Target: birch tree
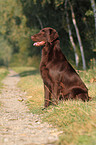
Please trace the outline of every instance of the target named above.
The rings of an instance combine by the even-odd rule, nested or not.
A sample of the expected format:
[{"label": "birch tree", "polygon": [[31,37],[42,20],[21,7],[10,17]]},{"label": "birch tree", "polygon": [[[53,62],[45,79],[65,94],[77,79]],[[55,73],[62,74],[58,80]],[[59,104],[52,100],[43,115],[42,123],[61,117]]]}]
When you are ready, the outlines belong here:
[{"label": "birch tree", "polygon": [[74,50],[75,57],[76,67],[78,67],[79,59],[79,57],[76,51],[76,46],[74,42],[72,34],[70,25],[69,21],[69,17],[67,9],[67,0],[65,2],[66,18],[67,23],[69,34],[69,36],[72,46]]},{"label": "birch tree", "polygon": [[39,16],[37,14],[36,17],[40,25],[41,29],[43,29],[43,25],[41,20]]},{"label": "birch tree", "polygon": [[89,0],[91,1],[91,5],[93,10],[95,22],[95,47],[96,45],[96,7],[95,0]]},{"label": "birch tree", "polygon": [[75,16],[72,5],[70,1],[71,0],[68,0],[70,7],[72,16],[72,20],[74,25],[77,36],[80,48],[81,54],[83,64],[83,68],[85,71],[86,67],[86,66],[84,54],[83,47],[80,35],[79,30],[77,26]]}]

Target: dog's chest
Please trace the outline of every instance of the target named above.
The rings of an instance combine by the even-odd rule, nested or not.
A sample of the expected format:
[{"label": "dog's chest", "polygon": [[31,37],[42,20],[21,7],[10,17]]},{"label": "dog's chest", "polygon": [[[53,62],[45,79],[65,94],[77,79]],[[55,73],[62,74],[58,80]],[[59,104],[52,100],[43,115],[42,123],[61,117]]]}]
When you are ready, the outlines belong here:
[{"label": "dog's chest", "polygon": [[53,81],[58,80],[60,79],[60,75],[61,73],[59,69],[59,64],[56,64],[56,62],[54,66],[54,62],[53,64],[52,62],[47,65],[46,66],[47,70],[48,68],[49,76],[53,79],[55,80]]}]

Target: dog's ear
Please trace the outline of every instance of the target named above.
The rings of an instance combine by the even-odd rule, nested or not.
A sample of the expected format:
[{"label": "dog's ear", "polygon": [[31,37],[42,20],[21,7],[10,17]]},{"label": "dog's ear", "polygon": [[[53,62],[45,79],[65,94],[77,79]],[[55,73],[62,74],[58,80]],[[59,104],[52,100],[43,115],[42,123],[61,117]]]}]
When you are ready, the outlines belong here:
[{"label": "dog's ear", "polygon": [[57,32],[55,32],[57,31],[53,29],[49,29],[47,33],[47,39],[50,44],[55,40],[58,38],[59,38],[59,36]]}]

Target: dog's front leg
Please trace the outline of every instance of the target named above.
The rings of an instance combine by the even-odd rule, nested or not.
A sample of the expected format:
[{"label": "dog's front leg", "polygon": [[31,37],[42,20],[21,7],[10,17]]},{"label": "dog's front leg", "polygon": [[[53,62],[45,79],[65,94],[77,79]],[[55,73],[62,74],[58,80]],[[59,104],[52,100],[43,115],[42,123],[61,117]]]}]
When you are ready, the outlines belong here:
[{"label": "dog's front leg", "polygon": [[52,92],[53,96],[52,94],[52,100],[53,104],[57,105],[59,100],[59,94],[58,89],[59,91],[58,87],[58,83],[56,81],[53,86]]},{"label": "dog's front leg", "polygon": [[49,74],[49,70],[48,70],[45,66],[41,67],[40,71],[41,69],[41,74],[44,84],[44,91],[45,105],[43,106],[48,107],[51,101],[51,91],[53,87],[53,84],[51,78]]},{"label": "dog's front leg", "polygon": [[45,102],[44,106],[47,107],[48,107],[51,102],[51,93],[50,89],[45,85],[47,84],[44,84],[44,100],[45,98],[44,102]]}]

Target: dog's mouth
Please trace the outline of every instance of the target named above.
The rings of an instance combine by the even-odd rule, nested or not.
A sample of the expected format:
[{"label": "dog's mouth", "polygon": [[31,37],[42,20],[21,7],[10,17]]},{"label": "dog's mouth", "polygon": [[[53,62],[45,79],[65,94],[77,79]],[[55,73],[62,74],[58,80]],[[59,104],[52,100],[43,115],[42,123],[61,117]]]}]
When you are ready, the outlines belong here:
[{"label": "dog's mouth", "polygon": [[39,41],[41,42],[36,42],[32,45],[35,46],[43,46],[45,43],[45,41]]},{"label": "dog's mouth", "polygon": [[39,40],[35,41],[37,40],[33,37],[35,36],[31,36],[32,41],[34,41],[36,42],[32,45],[35,46],[43,46],[45,43],[45,41],[37,41]]}]

